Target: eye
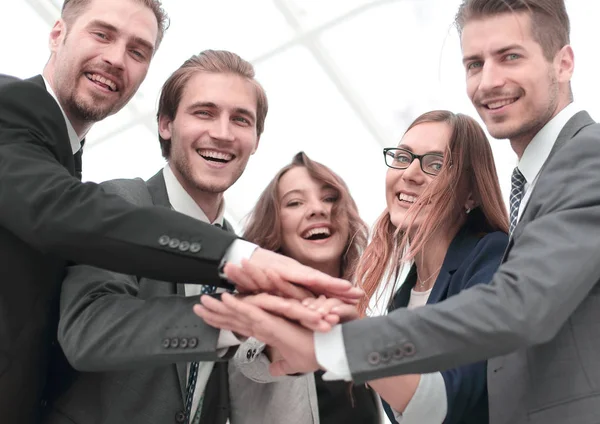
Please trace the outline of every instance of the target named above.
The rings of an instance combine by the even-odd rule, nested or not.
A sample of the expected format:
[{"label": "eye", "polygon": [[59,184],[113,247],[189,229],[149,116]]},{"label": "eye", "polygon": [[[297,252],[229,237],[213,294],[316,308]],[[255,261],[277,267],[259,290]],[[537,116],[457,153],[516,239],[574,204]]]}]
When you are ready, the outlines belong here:
[{"label": "eye", "polygon": [[234,120],[238,122],[242,123],[246,125],[250,125],[250,121],[249,120],[245,118],[240,116],[241,117],[235,117]]},{"label": "eye", "polygon": [[509,61],[515,60],[520,58],[520,55],[515,53],[511,53],[507,55],[506,55],[505,59]]},{"label": "eye", "polygon": [[336,203],[338,200],[338,196],[333,194],[331,195],[329,195],[324,198],[323,201],[327,203]]},{"label": "eye", "polygon": [[108,39],[107,35],[101,32],[93,32],[92,34],[98,38],[103,39],[101,40],[106,40]]},{"label": "eye", "polygon": [[297,200],[292,200],[286,203],[286,207],[295,207],[300,206],[301,202]]},{"label": "eye", "polygon": [[479,61],[475,61],[467,64],[466,67],[467,70],[474,70],[482,67],[483,66],[483,62]]},{"label": "eye", "polygon": [[210,113],[208,111],[204,110],[198,110],[192,113],[195,115],[201,117],[206,117],[210,116]]},{"label": "eye", "polygon": [[411,162],[411,157],[408,155],[404,153],[397,153],[399,154],[395,155],[395,161],[404,164],[406,164]]}]

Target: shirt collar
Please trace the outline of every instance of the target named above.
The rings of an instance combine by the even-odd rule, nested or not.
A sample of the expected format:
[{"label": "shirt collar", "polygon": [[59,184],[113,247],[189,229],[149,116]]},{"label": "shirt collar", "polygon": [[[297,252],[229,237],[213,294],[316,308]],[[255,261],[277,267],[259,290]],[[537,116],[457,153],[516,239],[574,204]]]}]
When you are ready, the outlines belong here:
[{"label": "shirt collar", "polygon": [[525,150],[518,164],[519,169],[529,184],[533,183],[547,159],[561,131],[568,121],[580,110],[575,103],[570,103],[545,125],[533,138]]},{"label": "shirt collar", "polygon": [[166,164],[163,170],[163,174],[165,182],[168,198],[174,210],[201,221],[212,224],[218,224],[223,228],[224,214],[224,199],[221,203],[217,217],[213,222],[210,222],[208,218],[204,212],[197,204],[179,182],[168,164]]},{"label": "shirt collar", "polygon": [[85,136],[85,135],[80,138],[75,131],[60,103],[47,79],[42,75],[46,88],[49,94],[54,98],[58,105],[64,117],[67,128],[70,144],[72,148],[73,154],[77,153],[81,147],[81,142]]}]

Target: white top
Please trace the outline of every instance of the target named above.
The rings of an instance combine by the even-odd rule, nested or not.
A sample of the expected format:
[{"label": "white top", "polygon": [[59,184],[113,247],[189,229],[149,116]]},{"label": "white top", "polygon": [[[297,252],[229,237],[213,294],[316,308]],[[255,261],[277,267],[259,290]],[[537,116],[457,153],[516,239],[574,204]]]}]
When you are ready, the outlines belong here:
[{"label": "white top", "polygon": [[427,302],[433,288],[428,289],[430,290],[424,291],[417,291],[411,288],[411,293],[408,305],[407,306],[408,309],[414,309],[414,308],[426,305]]}]

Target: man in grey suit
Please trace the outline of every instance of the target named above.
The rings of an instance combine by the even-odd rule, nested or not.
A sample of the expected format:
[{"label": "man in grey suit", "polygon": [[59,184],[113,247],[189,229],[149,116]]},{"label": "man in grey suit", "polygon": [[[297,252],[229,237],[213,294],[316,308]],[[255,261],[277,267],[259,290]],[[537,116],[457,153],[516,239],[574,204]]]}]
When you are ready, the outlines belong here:
[{"label": "man in grey suit", "polygon": [[[455,19],[460,33],[469,96],[492,136],[509,140],[520,161],[512,176],[511,207],[511,237],[503,262],[490,284],[480,284],[440,303],[413,310],[399,309],[387,316],[352,321],[335,327],[329,334],[315,334],[246,303],[224,297],[224,304],[247,320],[238,328],[276,347],[285,358],[271,367],[276,374],[325,368],[333,378],[353,379],[357,383],[403,374],[433,372],[487,359],[490,424],[553,423],[597,424],[600,420],[600,293],[600,238],[596,236],[600,219],[600,126],[573,104],[570,82],[574,66],[573,50],[569,45],[569,20],[563,0],[464,0]],[[237,267],[229,266],[225,271],[232,276]]]},{"label": "man in grey suit", "polygon": [[[133,275],[125,275],[85,265],[70,266],[62,288],[58,339],[70,364],[80,372],[69,378],[64,374],[60,378],[68,382],[49,410],[46,423],[160,424],[195,422],[225,424],[229,414],[227,363],[218,361],[228,358],[227,349],[240,343],[232,333],[208,326],[193,313],[192,307],[202,293],[212,293],[213,287],[178,283],[162,283]],[[267,99],[264,90],[255,79],[252,65],[231,52],[208,50],[187,60],[163,85],[158,111],[159,139],[167,165],[149,180],[116,180],[101,184],[105,190],[119,195],[139,206],[159,205],[234,232],[224,217],[224,193],[242,174],[249,158],[257,148],[267,112]]]}]

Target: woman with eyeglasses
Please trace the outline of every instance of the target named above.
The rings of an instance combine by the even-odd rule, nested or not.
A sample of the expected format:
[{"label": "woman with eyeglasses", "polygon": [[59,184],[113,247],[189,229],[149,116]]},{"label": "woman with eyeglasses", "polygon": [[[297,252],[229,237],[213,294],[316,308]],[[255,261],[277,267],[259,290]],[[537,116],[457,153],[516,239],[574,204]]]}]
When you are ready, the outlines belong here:
[{"label": "woman with eyeglasses", "polygon": [[[367,312],[370,300],[388,286],[395,284],[400,274],[406,274],[403,283],[387,301],[389,312],[399,308],[413,308],[440,302],[476,284],[488,283],[499,265],[508,241],[508,217],[501,193],[489,142],[479,124],[469,116],[443,111],[432,111],[419,116],[408,128],[397,148],[384,149],[385,164],[389,167],[386,176],[386,208],[375,224],[373,238],[360,261],[357,270],[357,280],[367,295],[359,305],[361,316]],[[390,422],[415,423],[480,424],[488,422],[486,379],[486,362],[479,363],[430,374],[397,376],[372,381],[368,384],[381,395]],[[408,274],[401,272],[408,267]]]}]

